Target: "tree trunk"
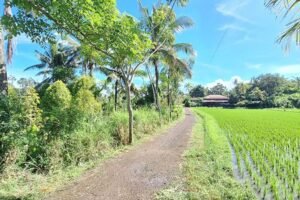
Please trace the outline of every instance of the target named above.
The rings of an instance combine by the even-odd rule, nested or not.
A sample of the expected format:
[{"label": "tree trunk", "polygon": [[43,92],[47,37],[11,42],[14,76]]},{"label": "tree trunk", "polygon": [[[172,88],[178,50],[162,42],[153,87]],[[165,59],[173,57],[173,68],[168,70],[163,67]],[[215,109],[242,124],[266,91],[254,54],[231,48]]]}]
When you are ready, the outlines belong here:
[{"label": "tree trunk", "polygon": [[126,85],[127,104],[128,115],[129,119],[129,144],[132,144],[133,142],[133,112],[131,98],[131,83],[128,83],[128,82],[124,80],[124,81]]},{"label": "tree trunk", "polygon": [[172,97],[171,82],[171,73],[169,68],[167,77],[168,81],[167,92],[168,93],[167,97],[168,95],[168,100],[167,100],[168,102],[169,114],[169,118],[171,121],[172,113]]},{"label": "tree trunk", "polygon": [[114,99],[114,105],[115,111],[117,111],[118,97],[118,88],[119,80],[116,80],[115,83],[115,90],[114,94],[115,92]]},{"label": "tree trunk", "polygon": [[155,101],[156,101],[155,103],[159,111],[161,111],[160,101],[160,97],[159,92],[160,92],[159,85],[159,81],[160,77],[159,70],[158,60],[155,59],[153,63],[154,63],[155,73],[155,92],[154,97],[155,95]]},{"label": "tree trunk", "polygon": [[93,73],[94,65],[92,62],[89,62],[88,66],[89,74],[90,77],[93,77]]},{"label": "tree trunk", "polygon": [[146,66],[146,68],[150,82],[152,90],[153,96],[153,102],[157,108],[156,92],[155,84],[152,77],[148,66]]},{"label": "tree trunk", "polygon": [[3,31],[1,28],[0,33],[0,92],[5,95],[8,94],[8,88],[7,71],[5,59],[5,45],[4,40]]}]

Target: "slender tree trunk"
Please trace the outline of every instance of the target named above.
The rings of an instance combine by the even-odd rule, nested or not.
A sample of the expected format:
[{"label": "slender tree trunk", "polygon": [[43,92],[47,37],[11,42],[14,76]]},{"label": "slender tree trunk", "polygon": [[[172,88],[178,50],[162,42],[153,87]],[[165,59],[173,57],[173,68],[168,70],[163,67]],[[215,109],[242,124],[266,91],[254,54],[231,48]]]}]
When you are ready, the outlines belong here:
[{"label": "slender tree trunk", "polygon": [[7,71],[5,59],[5,45],[4,40],[3,31],[1,28],[0,33],[0,92],[5,95],[8,94],[8,88]]},{"label": "slender tree trunk", "polygon": [[152,90],[153,96],[153,101],[155,102],[153,102],[157,108],[156,92],[155,84],[152,77],[148,66],[146,66],[146,68],[150,82]]},{"label": "slender tree trunk", "polygon": [[155,95],[157,109],[159,110],[160,114],[161,114],[160,96],[159,93],[160,93],[159,84],[160,75],[159,70],[158,60],[154,60],[155,74],[155,93],[154,97]]},{"label": "slender tree trunk", "polygon": [[92,62],[89,62],[88,66],[89,74],[90,77],[93,77],[93,73],[94,65]]},{"label": "slender tree trunk", "polygon": [[171,95],[170,80],[170,70],[168,70],[168,84],[167,89],[168,87],[167,91],[168,95],[167,94],[168,97],[168,101],[167,99],[169,110],[169,118],[171,121]]},{"label": "slender tree trunk", "polygon": [[129,121],[129,144],[132,144],[133,142],[133,111],[132,107],[131,92],[131,83],[129,83],[125,80],[124,80],[126,87],[127,102],[127,106]]},{"label": "slender tree trunk", "polygon": [[118,88],[119,80],[116,80],[115,83],[115,90],[114,94],[115,92],[114,99],[114,105],[115,111],[117,111],[118,97]]}]

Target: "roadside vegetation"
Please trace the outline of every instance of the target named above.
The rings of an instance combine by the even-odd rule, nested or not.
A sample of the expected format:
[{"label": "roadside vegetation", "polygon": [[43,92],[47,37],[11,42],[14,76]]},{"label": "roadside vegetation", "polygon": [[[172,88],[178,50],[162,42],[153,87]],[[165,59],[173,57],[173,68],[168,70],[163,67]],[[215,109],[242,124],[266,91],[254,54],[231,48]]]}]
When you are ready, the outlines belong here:
[{"label": "roadside vegetation", "polygon": [[[175,42],[177,33],[193,26],[193,21],[187,16],[175,16],[174,7],[183,7],[189,2],[181,0],[162,1],[149,10],[138,1],[142,17],[138,20],[129,14],[123,14],[118,9],[115,0],[76,0],[46,1],[42,0],[32,1],[6,0],[2,4],[5,13],[1,16],[0,45],[0,199],[39,199],[73,177],[77,176],[100,160],[111,156],[127,146],[135,143],[182,116],[182,94],[180,88],[183,81],[191,76],[191,70],[196,54],[191,44]],[[13,40],[21,34],[25,35],[34,42],[40,44],[46,52],[35,51],[39,62],[31,66],[24,66],[25,71],[33,71],[41,77],[39,82],[31,78],[21,78],[7,77],[7,67],[13,60]],[[136,78],[140,78],[143,84],[136,84]]]}]

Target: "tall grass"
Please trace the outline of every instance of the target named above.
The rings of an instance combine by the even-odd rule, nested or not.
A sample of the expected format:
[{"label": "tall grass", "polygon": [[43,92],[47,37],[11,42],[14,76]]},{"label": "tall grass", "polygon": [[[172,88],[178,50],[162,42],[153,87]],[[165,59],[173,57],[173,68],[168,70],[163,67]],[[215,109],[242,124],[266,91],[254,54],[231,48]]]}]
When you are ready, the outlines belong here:
[{"label": "tall grass", "polygon": [[[0,176],[0,200],[17,199],[40,199],[48,193],[53,191],[61,185],[78,176],[86,170],[98,164],[102,160],[113,156],[126,147],[128,136],[128,122],[127,113],[123,112],[115,112],[108,116],[94,116],[81,121],[72,134],[66,134],[62,137],[51,141],[45,148],[45,155],[41,156],[47,164],[49,170],[46,172],[37,173],[36,168],[34,162],[30,162],[24,163],[25,168],[18,164],[13,164],[6,166]],[[167,115],[160,116],[156,111],[149,109],[141,109],[135,111],[134,120],[135,133],[134,137],[136,142],[149,135],[153,134],[161,127],[169,122]]]}]

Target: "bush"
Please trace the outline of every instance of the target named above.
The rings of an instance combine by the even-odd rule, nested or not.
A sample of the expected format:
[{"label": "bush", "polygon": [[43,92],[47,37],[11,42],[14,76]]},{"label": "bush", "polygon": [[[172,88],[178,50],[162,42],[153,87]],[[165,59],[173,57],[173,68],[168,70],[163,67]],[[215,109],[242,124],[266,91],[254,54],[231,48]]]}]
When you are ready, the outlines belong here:
[{"label": "bush", "polygon": [[62,81],[57,81],[47,89],[44,96],[42,100],[42,104],[44,111],[44,115],[46,123],[45,125],[46,131],[52,132],[53,136],[59,134],[60,131],[65,130],[68,126],[68,114],[71,103],[71,99],[72,97],[70,92],[66,86]]},{"label": "bush", "polygon": [[77,118],[82,118],[90,116],[94,116],[96,114],[101,112],[101,105],[95,98],[92,92],[88,90],[84,89],[80,89],[74,97],[72,103],[72,107],[73,115],[71,116],[77,116]]},{"label": "bush", "polygon": [[81,90],[87,90],[94,91],[96,87],[96,84],[95,79],[89,76],[82,76],[82,77],[76,80],[72,87],[72,91],[73,95],[75,95]]}]

